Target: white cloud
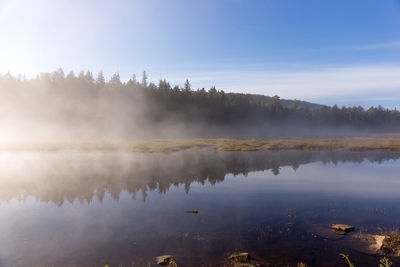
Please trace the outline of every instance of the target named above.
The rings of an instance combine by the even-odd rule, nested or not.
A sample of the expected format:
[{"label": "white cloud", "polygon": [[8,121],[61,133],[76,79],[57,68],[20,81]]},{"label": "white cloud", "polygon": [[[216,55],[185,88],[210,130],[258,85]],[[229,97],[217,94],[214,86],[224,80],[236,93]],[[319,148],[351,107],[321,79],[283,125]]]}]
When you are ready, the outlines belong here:
[{"label": "white cloud", "polygon": [[393,41],[395,42],[390,42],[380,43],[365,45],[357,47],[357,49],[362,50],[366,50],[381,49],[392,48],[396,48],[396,47],[400,48],[400,41]]},{"label": "white cloud", "polygon": [[167,74],[166,78],[178,83],[182,83],[184,79],[189,78],[194,88],[203,87],[208,87],[215,85],[220,89],[236,92],[245,92],[270,95],[279,95],[284,98],[294,98],[312,101],[327,101],[333,99],[352,99],[356,100],[365,99],[384,99],[388,100],[400,98],[400,65],[388,65],[376,64],[374,65],[334,66],[303,66],[303,69],[298,68],[288,71],[283,70],[277,71],[269,67],[265,69],[258,67],[254,69],[244,68],[229,68],[229,70],[219,69],[219,70],[192,72],[181,73]]}]

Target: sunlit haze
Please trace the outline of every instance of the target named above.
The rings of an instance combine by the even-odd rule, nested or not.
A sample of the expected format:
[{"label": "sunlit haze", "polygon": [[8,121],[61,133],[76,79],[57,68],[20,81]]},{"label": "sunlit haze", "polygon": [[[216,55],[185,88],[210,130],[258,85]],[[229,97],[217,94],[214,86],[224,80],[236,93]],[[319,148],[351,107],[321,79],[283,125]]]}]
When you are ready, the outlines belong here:
[{"label": "sunlit haze", "polygon": [[174,84],[182,85],[187,77],[194,88],[209,88],[213,85],[228,92],[244,92],[268,95],[278,95],[284,98],[297,99],[332,105],[360,105],[367,107],[380,104],[389,108],[398,107],[400,96],[400,2],[396,0],[380,1],[373,0],[343,1],[280,1],[198,1],[188,0],[154,1],[104,1],[0,0],[0,72],[33,77],[42,72],[51,72],[61,67],[65,72],[91,69],[94,73],[104,71],[106,78],[117,72],[125,82],[134,73],[139,76],[145,69],[153,82],[165,78]]}]

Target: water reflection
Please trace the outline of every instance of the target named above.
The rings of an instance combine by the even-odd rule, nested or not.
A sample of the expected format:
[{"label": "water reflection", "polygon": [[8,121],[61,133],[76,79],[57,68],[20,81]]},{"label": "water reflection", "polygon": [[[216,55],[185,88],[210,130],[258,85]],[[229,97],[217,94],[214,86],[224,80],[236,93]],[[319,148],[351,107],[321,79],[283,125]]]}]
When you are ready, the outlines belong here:
[{"label": "water reflection", "polygon": [[192,183],[209,183],[213,185],[223,181],[227,174],[237,175],[241,174],[246,175],[250,172],[270,170],[274,175],[279,175],[281,167],[291,166],[295,171],[302,165],[314,162],[331,163],[336,164],[342,162],[360,163],[366,160],[379,164],[386,160],[400,158],[400,153],[386,153],[370,152],[366,153],[336,152],[300,152],[290,151],[270,153],[265,151],[251,152],[224,152],[205,150],[194,151],[190,150],[171,154],[142,154],[113,152],[95,153],[48,153],[34,154],[28,153],[4,154],[0,155],[0,200],[8,201],[14,198],[22,200],[29,196],[33,196],[38,200],[46,202],[50,201],[62,206],[65,201],[72,203],[76,198],[81,202],[91,203],[95,197],[101,202],[107,192],[118,201],[121,191],[127,191],[134,199],[139,191],[142,195],[142,199],[146,200],[147,192],[156,190],[161,193],[165,193],[173,186],[184,185],[185,190],[188,194]]},{"label": "water reflection", "polygon": [[[301,152],[223,152],[204,150],[188,151],[170,154],[140,154],[111,152],[97,153],[20,153],[0,155],[0,234],[0,266],[120,266],[154,266],[154,257],[163,254],[174,254],[180,266],[227,266],[226,257],[234,251],[248,251],[259,262],[268,266],[296,266],[296,262],[303,261],[310,266],[340,266],[343,262],[338,253],[349,254],[357,266],[378,266],[379,257],[367,254],[347,244],[346,238],[326,236],[324,231],[332,223],[347,223],[374,233],[378,226],[385,229],[400,226],[399,187],[398,174],[400,170],[399,153]],[[200,214],[187,214],[184,210],[200,209]]]}]

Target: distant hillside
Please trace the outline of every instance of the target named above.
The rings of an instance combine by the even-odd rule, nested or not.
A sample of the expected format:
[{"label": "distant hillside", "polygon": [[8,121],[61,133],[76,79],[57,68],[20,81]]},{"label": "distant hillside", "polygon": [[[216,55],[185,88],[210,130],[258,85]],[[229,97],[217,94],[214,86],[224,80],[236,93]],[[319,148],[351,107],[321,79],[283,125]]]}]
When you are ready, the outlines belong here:
[{"label": "distant hillside", "polygon": [[[317,103],[312,103],[305,101],[298,100],[280,99],[280,104],[285,108],[291,108],[296,107],[296,109],[301,109],[308,108],[311,110],[315,110],[320,109],[323,107],[327,107],[326,105],[316,104]],[[273,101],[273,97],[269,96],[254,94],[229,93],[227,94],[233,96],[237,95],[241,95],[249,98],[252,104],[253,103],[263,105],[267,105]]]}]

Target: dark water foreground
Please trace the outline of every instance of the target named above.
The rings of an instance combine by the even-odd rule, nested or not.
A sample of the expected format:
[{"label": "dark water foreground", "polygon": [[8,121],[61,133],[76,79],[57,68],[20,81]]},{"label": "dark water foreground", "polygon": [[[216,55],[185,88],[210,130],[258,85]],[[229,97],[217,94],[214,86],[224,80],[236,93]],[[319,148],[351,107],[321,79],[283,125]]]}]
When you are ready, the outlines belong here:
[{"label": "dark water foreground", "polygon": [[[355,266],[379,266],[379,256],[360,247],[353,237],[361,232],[374,234],[397,230],[400,225],[400,153],[300,152],[223,152],[200,150],[163,154],[139,154],[116,152],[64,153],[0,153],[0,266],[141,266],[155,265],[154,257],[165,254],[173,254],[179,266],[229,266],[230,262],[225,259],[233,252],[249,252],[254,260],[267,266],[294,266],[301,261],[310,266],[347,266],[338,253],[348,254]],[[332,223],[353,224],[357,229],[351,234],[341,237],[327,230]],[[399,266],[400,261],[392,256],[393,266]],[[199,213],[184,213],[188,210],[199,210]]]}]

